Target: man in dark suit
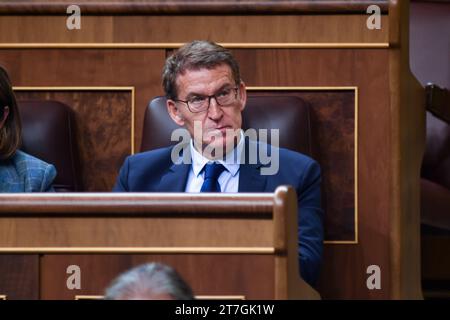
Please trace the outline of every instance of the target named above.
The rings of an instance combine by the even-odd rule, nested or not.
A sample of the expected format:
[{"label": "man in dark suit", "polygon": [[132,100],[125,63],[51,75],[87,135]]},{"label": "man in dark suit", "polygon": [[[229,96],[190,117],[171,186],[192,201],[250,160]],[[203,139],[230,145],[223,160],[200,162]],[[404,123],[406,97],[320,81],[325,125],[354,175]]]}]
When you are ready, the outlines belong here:
[{"label": "man in dark suit", "polygon": [[[313,286],[317,279],[322,259],[323,232],[320,193],[321,174],[319,165],[312,159],[299,153],[258,142],[247,138],[241,129],[242,121],[241,113],[245,106],[247,96],[244,82],[240,79],[239,66],[229,51],[219,45],[205,41],[195,41],[185,45],[167,60],[163,70],[163,84],[167,99],[167,109],[174,122],[186,129],[190,137],[190,141],[179,147],[168,147],[138,154],[128,157],[121,169],[113,191],[153,192],[272,192],[280,185],[292,185],[297,191],[299,214],[299,257],[301,277]],[[263,154],[272,158],[271,167],[259,157]]]}]

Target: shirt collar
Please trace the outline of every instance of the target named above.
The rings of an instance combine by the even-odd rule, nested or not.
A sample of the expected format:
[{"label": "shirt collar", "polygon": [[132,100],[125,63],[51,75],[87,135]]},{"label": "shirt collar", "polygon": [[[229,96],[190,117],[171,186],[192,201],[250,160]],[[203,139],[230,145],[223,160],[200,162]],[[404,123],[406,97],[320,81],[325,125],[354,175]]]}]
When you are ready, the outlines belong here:
[{"label": "shirt collar", "polygon": [[[222,164],[233,177],[238,173],[240,167],[240,163],[242,151],[244,146],[244,136],[242,130],[240,132],[240,140],[237,146],[230,152],[225,156],[225,160],[216,160],[216,162]],[[209,162],[213,162],[211,160],[205,157],[196,150],[193,145],[193,141],[191,138],[190,144],[190,148],[192,160],[192,168],[194,173],[197,178],[202,171],[204,166]]]}]

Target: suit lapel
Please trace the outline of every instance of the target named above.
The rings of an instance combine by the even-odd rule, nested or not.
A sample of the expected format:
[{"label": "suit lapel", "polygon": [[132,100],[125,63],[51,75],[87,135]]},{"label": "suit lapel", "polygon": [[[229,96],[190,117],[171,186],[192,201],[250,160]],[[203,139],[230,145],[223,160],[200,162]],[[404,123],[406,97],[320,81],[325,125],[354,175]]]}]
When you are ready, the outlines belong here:
[{"label": "suit lapel", "polygon": [[158,188],[158,192],[184,192],[186,186],[189,170],[191,166],[190,164],[173,164],[169,170],[161,179]]},{"label": "suit lapel", "polygon": [[188,146],[187,147],[183,146],[182,151],[179,158],[179,162],[173,163],[165,175],[162,176],[159,184],[157,190],[160,192],[184,192],[186,185],[189,171],[191,167],[191,163],[182,163],[183,153],[187,152],[185,159],[190,159],[190,150]]},{"label": "suit lapel", "polygon": [[262,192],[265,190],[266,182],[266,176],[260,174],[260,169],[261,165],[257,164],[241,164],[240,168],[239,179],[239,192]]},{"label": "suit lapel", "polygon": [[257,142],[250,142],[246,137],[245,142],[244,154],[240,157],[243,159],[240,166],[239,181],[239,186],[238,188],[239,192],[263,192],[266,186],[267,178],[265,175],[261,175],[260,170],[262,165],[258,156],[257,159],[256,164],[251,164],[249,160],[249,151],[255,152],[256,149],[251,149],[249,145]]}]

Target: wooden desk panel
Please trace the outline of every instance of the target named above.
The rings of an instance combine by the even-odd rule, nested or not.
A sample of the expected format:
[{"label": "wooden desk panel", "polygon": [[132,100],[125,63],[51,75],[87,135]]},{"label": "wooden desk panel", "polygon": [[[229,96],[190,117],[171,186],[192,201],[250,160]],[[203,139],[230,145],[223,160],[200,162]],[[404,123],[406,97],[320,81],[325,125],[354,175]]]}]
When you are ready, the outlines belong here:
[{"label": "wooden desk panel", "polygon": [[[185,193],[165,194],[137,193],[95,194],[12,194],[0,195],[0,254],[14,253],[26,260],[30,254],[41,254],[39,265],[41,298],[60,299],[73,299],[75,295],[97,295],[102,292],[109,281],[122,271],[145,261],[159,260],[169,262],[180,269],[200,295],[223,295],[244,296],[250,299],[285,299],[289,298],[318,299],[319,294],[300,278],[298,261],[297,208],[296,194],[293,188],[280,186],[274,193],[230,194],[189,194]],[[75,294],[66,287],[67,267],[73,264],[80,267],[85,288]],[[0,275],[2,281],[15,273],[7,272]],[[8,272],[8,263],[0,266]]]},{"label": "wooden desk panel", "polygon": [[[272,272],[274,268],[274,259],[269,255],[241,255],[237,254],[221,255],[204,254],[152,255],[135,255],[131,254],[115,255],[50,255],[46,254],[41,259],[41,286],[40,291],[41,299],[74,299],[76,295],[103,295],[105,289],[116,276],[128,269],[143,263],[158,262],[164,263],[174,267],[192,288],[195,295],[206,296],[243,296],[247,299],[274,299],[274,276]],[[81,289],[69,290],[66,285],[67,278],[71,275],[66,273],[67,267],[71,265],[76,265],[80,267],[81,273]]]},{"label": "wooden desk panel", "polygon": [[5,254],[0,254],[0,296],[4,296],[5,299],[12,300],[23,300],[21,299],[30,300],[39,299],[39,256],[36,254],[29,255]]}]

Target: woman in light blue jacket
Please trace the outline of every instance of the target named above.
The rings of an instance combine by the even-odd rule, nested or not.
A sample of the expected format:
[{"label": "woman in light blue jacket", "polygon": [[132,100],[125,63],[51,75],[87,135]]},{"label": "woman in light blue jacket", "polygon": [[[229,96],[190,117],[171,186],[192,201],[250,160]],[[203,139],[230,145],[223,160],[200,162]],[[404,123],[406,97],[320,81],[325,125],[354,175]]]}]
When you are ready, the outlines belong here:
[{"label": "woman in light blue jacket", "polygon": [[0,192],[42,192],[53,191],[52,183],[56,175],[56,170],[54,166],[18,150],[21,142],[21,123],[17,103],[14,95],[9,77],[4,68],[0,66]]}]

